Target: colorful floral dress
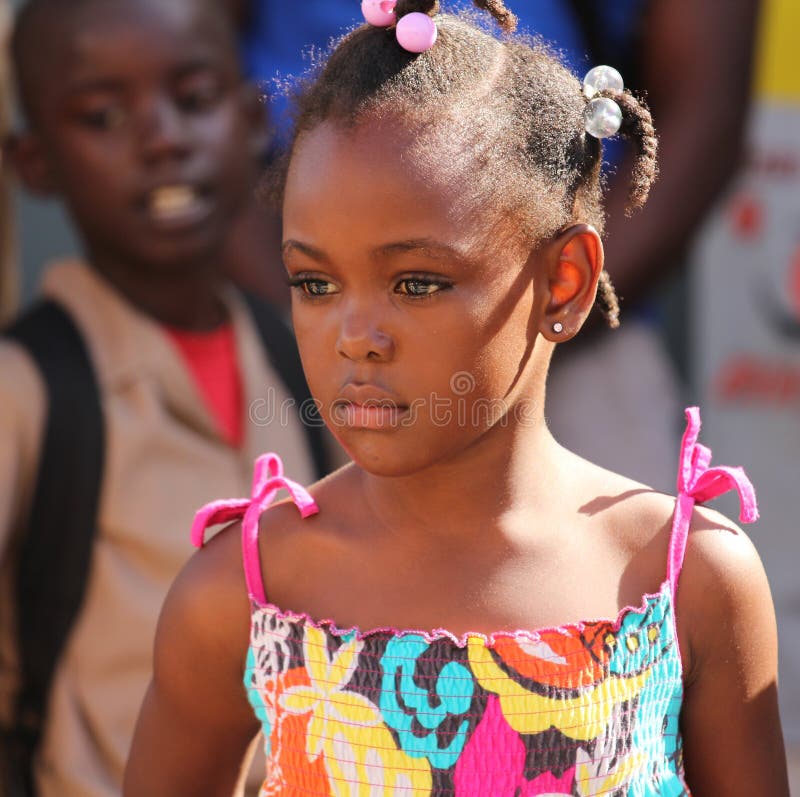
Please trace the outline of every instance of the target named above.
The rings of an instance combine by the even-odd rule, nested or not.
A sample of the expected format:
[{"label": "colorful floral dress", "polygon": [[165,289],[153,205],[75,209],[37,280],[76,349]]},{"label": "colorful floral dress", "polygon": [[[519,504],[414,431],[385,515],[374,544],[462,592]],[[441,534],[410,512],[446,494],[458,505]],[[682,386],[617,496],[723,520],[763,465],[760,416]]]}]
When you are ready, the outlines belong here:
[{"label": "colorful floral dress", "polygon": [[740,469],[710,468],[710,451],[697,443],[700,416],[692,408],[683,445],[679,488],[665,580],[658,593],[644,596],[640,606],[625,608],[616,619],[585,622],[534,631],[500,632],[488,637],[471,632],[458,639],[446,631],[340,629],[331,621],[316,622],[305,615],[281,610],[265,600],[257,548],[258,518],[280,488],[287,488],[305,517],[317,509],[305,490],[283,477],[279,459],[271,454],[258,462],[253,499],[212,504],[199,513],[192,535],[201,545],[205,526],[244,515],[243,548],[252,608],[251,636],[244,685],[265,734],[268,770],[260,797],[377,796],[501,797],[614,795],[620,797],[676,797],[689,794],[683,775],[679,720],[682,698],[682,669],[674,613],[674,600],[693,505],[733,487],[741,493],[743,522],[757,518],[753,488]]}]

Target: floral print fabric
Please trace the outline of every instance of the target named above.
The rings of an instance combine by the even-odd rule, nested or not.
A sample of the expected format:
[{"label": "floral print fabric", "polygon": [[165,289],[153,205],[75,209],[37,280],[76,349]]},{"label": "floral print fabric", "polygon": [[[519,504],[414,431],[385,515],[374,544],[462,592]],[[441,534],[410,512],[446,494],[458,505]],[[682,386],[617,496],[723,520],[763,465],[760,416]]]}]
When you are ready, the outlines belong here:
[{"label": "floral print fabric", "polygon": [[666,581],[658,594],[644,597],[642,607],[626,609],[616,621],[589,622],[532,632],[500,633],[490,638],[471,633],[459,640],[443,630],[430,634],[379,629],[362,634],[254,602],[245,681],[249,699],[262,724],[266,743],[268,772],[260,797],[292,796],[377,797],[384,795],[459,797],[504,797],[613,795],[617,797],[681,797],[689,794],[683,779],[678,721],[682,697],[682,672],[674,624],[670,584]]}]

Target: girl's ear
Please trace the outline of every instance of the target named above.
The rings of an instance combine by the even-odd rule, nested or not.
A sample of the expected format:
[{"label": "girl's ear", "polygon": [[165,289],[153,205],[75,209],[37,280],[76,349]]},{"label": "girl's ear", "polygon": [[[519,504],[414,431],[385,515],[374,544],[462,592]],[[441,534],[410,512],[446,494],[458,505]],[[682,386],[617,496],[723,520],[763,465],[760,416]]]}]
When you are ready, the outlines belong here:
[{"label": "girl's ear", "polygon": [[9,135],[2,143],[3,162],[9,163],[20,180],[31,193],[42,196],[51,196],[57,193],[57,187],[56,182],[38,135],[30,130],[23,133]]},{"label": "girl's ear", "polygon": [[544,276],[542,287],[544,293],[540,332],[546,339],[555,342],[562,342],[574,336],[581,327],[595,302],[598,280],[604,264],[604,255],[602,242],[596,230],[588,224],[577,224],[569,227],[544,249]]}]

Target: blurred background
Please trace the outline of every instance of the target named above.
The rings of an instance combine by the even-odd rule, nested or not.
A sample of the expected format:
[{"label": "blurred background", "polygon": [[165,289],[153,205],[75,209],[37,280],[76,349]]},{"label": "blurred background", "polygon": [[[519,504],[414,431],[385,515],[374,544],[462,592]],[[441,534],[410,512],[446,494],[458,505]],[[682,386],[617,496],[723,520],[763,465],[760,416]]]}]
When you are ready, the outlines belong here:
[{"label": "blurred background", "polygon": [[[744,464],[758,491],[762,521],[748,530],[761,554],[771,582],[779,622],[782,719],[793,773],[793,793],[800,795],[800,531],[797,498],[800,487],[800,49],[797,45],[800,17],[799,0],[766,0],[750,3],[704,0],[702,12],[694,2],[666,1],[613,3],[618,9],[583,18],[573,13],[578,4],[509,0],[526,28],[554,41],[577,70],[600,61],[619,66],[629,85],[651,96],[656,125],[663,133],[662,190],[651,212],[661,214],[652,227],[670,231],[678,246],[668,253],[670,263],[644,263],[642,255],[626,250],[623,222],[610,222],[609,261],[613,277],[615,250],[620,260],[630,257],[637,268],[616,278],[635,312],[622,318],[623,329],[645,329],[654,342],[626,358],[625,384],[647,391],[670,399],[658,416],[667,422],[674,462],[682,423],[680,407],[696,403],[703,409],[704,439],[713,447],[715,463]],[[304,11],[290,21],[280,0],[228,2],[240,25],[242,54],[252,79],[260,81],[266,96],[277,93],[273,79],[303,69],[309,47],[320,47],[360,18],[357,0],[303,3]],[[0,175],[0,313],[4,319],[33,298],[44,267],[54,258],[78,252],[78,242],[59,203],[34,199],[14,187],[5,168]],[[258,255],[239,261],[230,276],[278,302],[283,302],[275,220],[256,209],[240,235],[260,249]],[[688,62],[652,30],[666,28],[647,15],[661,12],[692,31],[695,15],[715,16],[718,28],[743,24],[754,46],[723,46]],[[0,124],[10,124],[7,65],[1,64]],[[280,141],[284,102],[276,98],[270,106],[273,131]],[[23,0],[0,0],[0,26],[7,31],[12,12]],[[714,177],[704,170],[728,144],[732,154]],[[632,469],[636,477],[661,454],[648,444],[641,446],[644,463]],[[703,144],[693,157],[706,162],[702,167],[679,153],[689,139]],[[643,250],[660,251],[665,247],[642,232]],[[611,153],[608,158],[624,173],[624,154]],[[719,508],[736,517],[736,503],[721,501]],[[698,195],[704,204],[687,210],[681,206]],[[654,474],[653,484],[668,491],[675,488]],[[654,359],[664,357],[663,367],[653,373]],[[601,21],[611,33],[596,36]],[[695,92],[698,105],[688,110]],[[698,42],[704,39],[697,19]]]}]

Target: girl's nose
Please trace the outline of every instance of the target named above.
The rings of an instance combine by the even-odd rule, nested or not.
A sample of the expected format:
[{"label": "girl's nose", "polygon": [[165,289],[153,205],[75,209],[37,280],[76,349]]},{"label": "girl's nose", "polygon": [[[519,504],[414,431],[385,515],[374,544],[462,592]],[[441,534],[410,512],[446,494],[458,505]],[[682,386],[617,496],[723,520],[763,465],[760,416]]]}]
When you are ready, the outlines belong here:
[{"label": "girl's nose", "polygon": [[394,342],[391,336],[381,329],[377,318],[374,313],[356,312],[348,312],[342,320],[336,345],[336,350],[339,355],[355,362],[370,360],[378,362],[388,362],[393,358],[395,349]]}]

